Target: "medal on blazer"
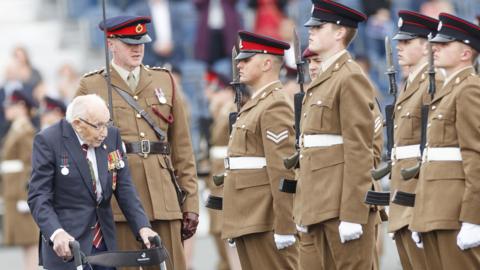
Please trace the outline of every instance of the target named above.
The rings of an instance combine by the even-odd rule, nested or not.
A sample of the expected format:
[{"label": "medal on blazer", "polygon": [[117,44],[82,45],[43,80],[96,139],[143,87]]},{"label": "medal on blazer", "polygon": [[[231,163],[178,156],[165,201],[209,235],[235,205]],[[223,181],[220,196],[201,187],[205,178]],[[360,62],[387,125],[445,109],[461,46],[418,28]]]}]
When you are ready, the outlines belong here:
[{"label": "medal on blazer", "polygon": [[121,169],[125,167],[125,163],[123,160],[123,158],[121,152],[118,150],[117,150],[110,152],[108,155],[108,170],[111,171],[116,169],[117,170]]},{"label": "medal on blazer", "polygon": [[63,152],[62,163],[60,166],[61,170],[60,169],[61,174],[65,176],[69,174],[69,168],[67,155],[68,154],[64,153]]},{"label": "medal on blazer", "polygon": [[162,89],[160,88],[155,88],[155,94],[160,104],[165,104],[167,101],[164,93]]}]

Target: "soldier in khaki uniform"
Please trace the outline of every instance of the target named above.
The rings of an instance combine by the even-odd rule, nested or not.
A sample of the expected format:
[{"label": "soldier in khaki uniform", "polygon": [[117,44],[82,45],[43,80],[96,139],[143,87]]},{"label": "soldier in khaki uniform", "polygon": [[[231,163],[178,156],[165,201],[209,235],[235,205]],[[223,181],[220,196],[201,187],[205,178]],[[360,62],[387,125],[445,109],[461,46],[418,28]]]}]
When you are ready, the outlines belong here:
[{"label": "soldier in khaki uniform", "polygon": [[413,231],[412,236],[419,246],[423,246],[426,255],[428,269],[480,269],[480,196],[478,191],[480,187],[480,145],[477,140],[480,136],[480,80],[474,71],[473,64],[480,50],[480,27],[447,13],[441,13],[439,19],[438,34],[432,39],[435,63],[436,67],[445,69],[446,77],[444,84],[438,88],[430,104],[427,129],[427,143],[423,155],[423,161],[417,186],[412,220],[409,228]]},{"label": "soldier in khaki uniform", "polygon": [[1,153],[2,155],[2,160],[0,164],[0,173],[2,177],[2,184],[3,196],[5,204],[5,211],[3,229],[4,244],[8,246],[22,246],[24,253],[24,261],[25,265],[24,269],[29,270],[36,269],[38,264],[38,247],[39,231],[31,215],[27,202],[27,186],[31,171],[31,160],[33,139],[36,132],[30,117],[31,110],[35,105],[33,99],[20,90],[16,90],[11,95],[8,100],[5,110],[6,119],[13,122],[5,138]]},{"label": "soldier in khaki uniform", "polygon": [[240,52],[237,57],[240,81],[250,87],[251,98],[242,107],[233,128],[228,147],[228,157],[225,161],[226,174],[224,182],[223,215],[222,238],[234,238],[243,270],[258,269],[297,269],[297,257],[298,253],[295,235],[295,225],[292,218],[293,195],[279,192],[280,178],[294,179],[294,172],[283,167],[283,158],[293,155],[294,149],[293,109],[285,93],[281,91],[282,85],[279,80],[279,74],[285,49],[289,48],[288,44],[271,38],[243,31],[240,34]]},{"label": "soldier in khaki uniform", "polygon": [[364,14],[335,2],[314,0],[311,19],[305,24],[309,29],[309,49],[320,56],[322,64],[320,73],[307,89],[302,107],[300,162],[300,175],[295,196],[294,216],[300,232],[313,238],[313,244],[300,251],[300,264],[302,269],[373,269],[375,260],[375,226],[378,221],[378,215],[375,209],[363,203],[365,195],[372,186],[370,171],[374,165],[373,147],[375,118],[375,92],[374,88],[359,66],[351,58],[345,49],[354,37],[358,23],[367,19]]},{"label": "soldier in khaki uniform", "polygon": [[[145,24],[151,22],[149,17],[121,16],[107,19],[106,25],[100,24],[100,29],[107,28],[108,44],[113,56],[110,69],[112,88],[113,110],[115,125],[119,128],[126,147],[131,174],[143,205],[152,225],[152,229],[159,234],[169,253],[171,259],[167,261],[168,269],[186,269],[182,241],[192,236],[195,232],[198,221],[198,200],[195,164],[185,110],[185,103],[177,92],[170,72],[161,68],[150,68],[142,65],[144,43],[152,41],[147,33]],[[104,69],[83,76],[77,95],[96,93],[107,101],[108,93],[105,72]],[[141,244],[135,240],[116,202],[114,202],[113,208],[116,224],[117,240],[120,250],[139,249]],[[154,130],[140,114],[119,95],[117,91],[122,91],[132,97],[154,120],[154,124],[164,132],[165,136],[163,142],[159,139]],[[175,175],[177,184],[187,195],[182,205],[179,201],[171,173]]]},{"label": "soldier in khaki uniform", "polygon": [[[391,190],[395,191],[399,190],[405,192],[414,193],[417,182],[416,178],[404,180],[400,174],[401,168],[410,168],[416,164],[420,156],[420,146],[421,106],[427,103],[429,96],[427,92],[429,85],[427,59],[428,61],[427,38],[430,33],[435,34],[438,26],[438,20],[415,12],[403,10],[399,11],[398,32],[392,39],[399,41],[397,46],[399,65],[407,67],[410,72],[406,81],[406,85],[400,93],[396,103],[394,122],[394,147],[392,151]],[[389,224],[388,231],[394,234],[394,239],[403,269],[426,269],[426,259],[423,250],[416,247],[415,243],[410,239],[411,233],[408,228],[413,208],[391,203],[389,211]]]}]

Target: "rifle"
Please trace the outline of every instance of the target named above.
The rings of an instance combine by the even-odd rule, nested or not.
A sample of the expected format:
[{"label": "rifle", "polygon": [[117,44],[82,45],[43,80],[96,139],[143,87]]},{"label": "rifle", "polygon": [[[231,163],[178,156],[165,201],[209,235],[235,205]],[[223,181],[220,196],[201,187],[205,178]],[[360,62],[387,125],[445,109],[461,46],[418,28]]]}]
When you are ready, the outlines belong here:
[{"label": "rifle", "polygon": [[[239,82],[239,74],[235,59],[238,53],[235,47],[233,47],[232,50],[231,62],[232,68],[232,81],[230,84],[233,88],[235,92],[235,98],[234,102],[235,102],[237,107],[237,111],[229,113],[229,133],[232,133],[233,126],[236,121],[241,108],[242,96],[242,89],[243,85]],[[213,181],[217,187],[223,185],[225,175],[226,174],[222,173],[213,176]]]},{"label": "rifle", "polygon": [[[401,168],[401,174],[404,180],[408,180],[418,175],[421,166],[422,160],[423,152],[426,146],[426,138],[428,118],[429,105],[424,105],[422,102],[421,107],[421,128],[420,151],[420,157],[416,165],[412,167],[408,168]],[[428,90],[431,100],[433,100],[436,91],[435,78],[436,71],[435,73],[433,54],[432,45],[430,41],[428,47],[428,55],[429,53],[428,64],[429,86]],[[429,40],[432,38],[431,32],[428,37]]]},{"label": "rifle", "polygon": [[107,39],[106,15],[106,0],[102,0],[103,25],[104,38],[105,60],[106,64],[105,66],[106,74],[106,78],[108,93],[108,106],[110,115],[110,119],[113,123],[114,117],[113,110],[112,93],[112,89],[110,72],[109,63],[109,57]]},{"label": "rifle", "polygon": [[397,94],[396,73],[395,68],[393,64],[393,57],[391,44],[390,39],[388,36],[385,39],[386,60],[387,66],[387,70],[385,74],[388,75],[389,81],[389,92],[393,97],[393,102],[390,104],[385,106],[386,125],[387,133],[387,148],[386,165],[380,168],[371,170],[371,174],[373,179],[378,180],[390,173],[392,164],[391,157],[392,150],[394,143],[394,111],[397,98]]},{"label": "rifle", "polygon": [[300,132],[301,134],[300,126],[302,103],[305,94],[304,89],[304,72],[303,65],[304,67],[304,62],[301,57],[301,51],[300,42],[296,31],[294,28],[294,40],[293,44],[296,64],[297,68],[297,82],[300,87],[300,91],[294,95],[294,104],[295,126],[295,141],[296,153],[289,157],[284,159],[284,166],[288,169],[294,168],[298,168],[299,159],[300,141]]},{"label": "rifle", "polygon": [[[305,95],[304,88],[304,61],[302,60],[302,56],[300,43],[298,35],[294,28],[294,39],[293,43],[295,59],[297,68],[297,82],[300,87],[300,91],[294,95],[294,109],[295,131],[295,144],[296,152],[291,156],[284,159],[284,164],[285,168],[290,169],[299,167],[300,146],[300,136],[301,132],[300,127],[302,104]],[[283,192],[291,193],[295,193],[297,180],[281,179],[279,189]]]}]

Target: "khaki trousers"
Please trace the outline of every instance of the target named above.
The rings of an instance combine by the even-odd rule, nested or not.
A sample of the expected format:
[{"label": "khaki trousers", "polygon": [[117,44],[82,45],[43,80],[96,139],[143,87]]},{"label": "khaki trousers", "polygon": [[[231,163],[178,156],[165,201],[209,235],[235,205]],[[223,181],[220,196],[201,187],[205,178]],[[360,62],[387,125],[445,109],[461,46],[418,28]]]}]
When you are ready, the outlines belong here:
[{"label": "khaki trousers", "polygon": [[[186,270],[186,264],[182,241],[181,240],[181,220],[154,220],[156,221],[151,221],[152,229],[160,235],[163,244],[167,250],[169,255],[169,259],[167,259],[167,269]],[[136,240],[127,222],[116,222],[116,232],[117,246],[119,250],[137,250],[142,248],[142,243]],[[137,270],[140,268],[128,267],[123,268],[119,268],[119,270]],[[141,267],[145,270],[156,270],[160,267]]]},{"label": "khaki trousers", "polygon": [[363,232],[362,236],[358,239],[341,244],[338,229],[340,222],[338,218],[332,219],[321,223],[308,226],[308,233],[300,233],[300,252],[299,261],[300,269],[305,270],[331,270],[335,269],[348,270],[370,270],[374,268],[376,258],[376,221],[377,213],[373,211],[369,214],[368,224],[362,225]]},{"label": "khaki trousers", "polygon": [[240,261],[243,270],[294,270],[298,269],[298,248],[297,243],[284,249],[277,250],[274,240],[273,232],[269,231],[269,232],[256,233],[242,236],[235,239],[236,246]]},{"label": "khaki trousers", "polygon": [[462,251],[457,245],[457,240],[456,240],[459,230],[437,230],[421,234],[424,245],[424,248],[427,261],[427,269],[443,270],[462,269],[480,269],[480,246]]},{"label": "khaki trousers", "polygon": [[394,237],[395,242],[402,266],[403,270],[423,270],[427,269],[426,260],[424,249],[418,248],[414,242],[411,237],[411,232],[407,227],[403,227],[395,232]]}]

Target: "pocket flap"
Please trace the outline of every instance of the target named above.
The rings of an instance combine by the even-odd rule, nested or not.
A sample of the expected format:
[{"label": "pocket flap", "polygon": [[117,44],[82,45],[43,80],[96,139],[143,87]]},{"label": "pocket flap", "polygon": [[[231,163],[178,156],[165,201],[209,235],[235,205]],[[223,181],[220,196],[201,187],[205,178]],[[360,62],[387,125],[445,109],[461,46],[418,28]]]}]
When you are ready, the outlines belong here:
[{"label": "pocket flap", "polygon": [[339,145],[335,145],[333,146],[315,149],[310,157],[310,165],[313,171],[315,170],[328,167],[339,164],[344,163],[344,158],[343,145],[341,144]]},{"label": "pocket flap", "polygon": [[235,182],[235,188],[238,189],[242,189],[252,187],[265,185],[269,184],[269,179],[265,168],[261,169],[249,170],[243,170],[233,173],[236,173]]},{"label": "pocket flap", "polygon": [[160,103],[157,97],[155,96],[151,96],[153,97],[146,97],[145,99],[148,106],[155,105],[167,105],[172,106],[171,99],[171,97],[167,96],[165,96],[165,103]]},{"label": "pocket flap", "polygon": [[427,166],[425,172],[425,180],[443,180],[452,179],[461,180],[465,178],[465,175],[463,169],[462,162],[458,161],[451,161],[445,162],[431,161]]},{"label": "pocket flap", "polygon": [[333,105],[333,98],[331,97],[318,97],[318,98],[314,100],[311,104],[311,106],[320,107],[326,107],[331,109]]}]

